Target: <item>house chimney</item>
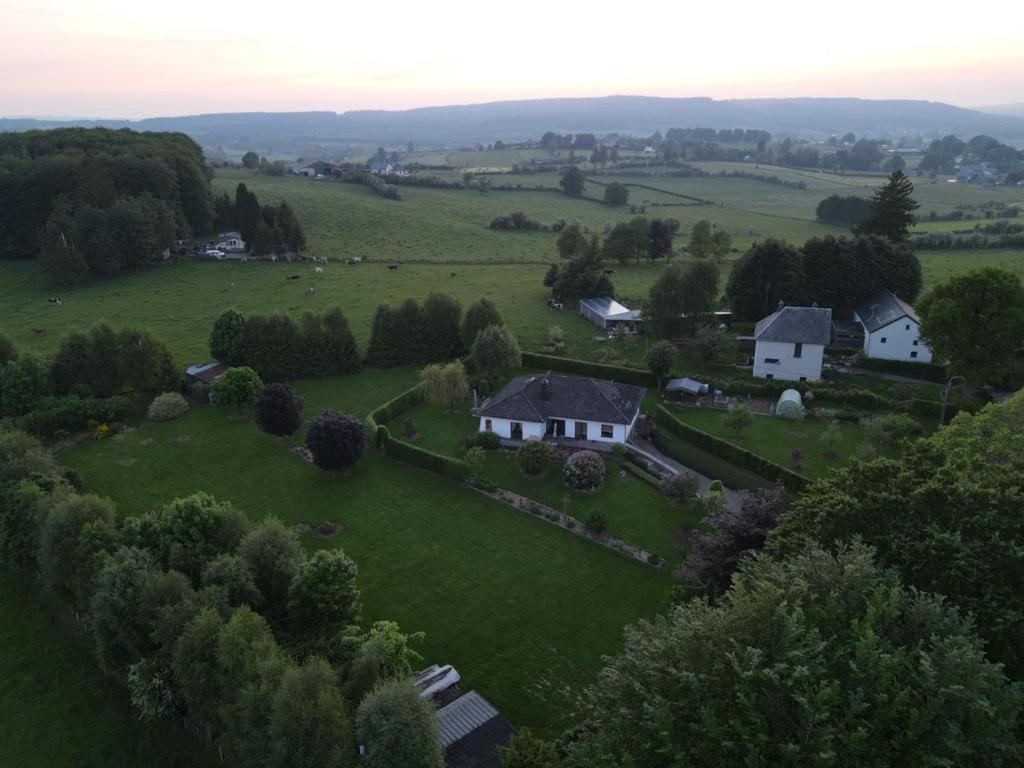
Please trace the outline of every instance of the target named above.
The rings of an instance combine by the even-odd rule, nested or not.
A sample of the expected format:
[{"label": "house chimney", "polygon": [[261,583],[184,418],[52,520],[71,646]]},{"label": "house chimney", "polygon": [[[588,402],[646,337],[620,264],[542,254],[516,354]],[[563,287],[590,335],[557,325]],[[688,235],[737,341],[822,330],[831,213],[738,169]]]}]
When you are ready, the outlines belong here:
[{"label": "house chimney", "polygon": [[550,385],[547,376],[541,380],[541,399],[545,401],[550,400]]}]

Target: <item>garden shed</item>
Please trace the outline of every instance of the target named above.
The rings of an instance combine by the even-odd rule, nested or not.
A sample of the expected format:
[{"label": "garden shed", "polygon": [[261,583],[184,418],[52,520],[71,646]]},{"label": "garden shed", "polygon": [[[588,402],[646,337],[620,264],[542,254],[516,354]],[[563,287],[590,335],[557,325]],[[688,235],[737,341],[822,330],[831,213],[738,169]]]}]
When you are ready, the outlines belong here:
[{"label": "garden shed", "polygon": [[694,402],[699,398],[705,396],[709,393],[709,387],[705,384],[689,378],[677,378],[669,381],[665,386],[666,398],[672,400],[683,402]]},{"label": "garden shed", "polygon": [[781,395],[776,405],[775,414],[784,418],[795,419],[803,418],[804,413],[804,409],[800,392],[794,389],[787,389]]}]

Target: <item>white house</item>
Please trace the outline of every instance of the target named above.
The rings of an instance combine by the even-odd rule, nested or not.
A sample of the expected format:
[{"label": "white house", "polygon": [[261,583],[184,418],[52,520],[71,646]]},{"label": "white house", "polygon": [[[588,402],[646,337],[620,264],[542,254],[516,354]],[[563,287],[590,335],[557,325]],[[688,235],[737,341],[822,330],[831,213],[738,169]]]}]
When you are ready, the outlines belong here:
[{"label": "white house", "polygon": [[825,346],[829,345],[831,334],[831,308],[780,306],[776,312],[759,321],[755,327],[755,347],[753,373],[754,377],[791,381],[820,381]]},{"label": "white house", "polygon": [[656,149],[652,146],[645,146],[643,150],[643,155],[656,155]]},{"label": "white house", "polygon": [[853,316],[864,328],[863,352],[866,357],[913,362],[928,363],[932,362],[932,353],[920,338],[920,321],[912,307],[889,291],[882,290],[857,306]]},{"label": "white house", "polygon": [[217,239],[209,246],[211,249],[220,251],[226,253],[246,251],[246,245],[239,232],[232,231],[219,233]]},{"label": "white house", "polygon": [[503,438],[517,441],[566,438],[607,444],[626,443],[639,416],[639,406],[647,390],[641,387],[582,377],[546,374],[515,377],[477,410],[480,431],[493,432]]}]

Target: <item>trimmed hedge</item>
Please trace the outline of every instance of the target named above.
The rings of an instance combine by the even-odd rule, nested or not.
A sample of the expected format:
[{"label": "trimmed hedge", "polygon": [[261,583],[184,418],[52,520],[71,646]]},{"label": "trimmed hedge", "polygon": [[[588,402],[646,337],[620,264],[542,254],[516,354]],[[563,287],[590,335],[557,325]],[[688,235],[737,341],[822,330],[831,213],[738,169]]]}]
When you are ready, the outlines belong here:
[{"label": "trimmed hedge", "polygon": [[858,367],[868,370],[902,375],[937,383],[945,383],[947,376],[945,368],[940,365],[929,363],[917,363],[906,361],[871,358],[864,358],[857,363]]},{"label": "trimmed hedge", "polygon": [[386,426],[381,425],[377,429],[378,446],[384,454],[390,457],[436,473],[450,479],[457,480],[464,480],[470,475],[469,467],[461,460],[439,454],[393,438]]},{"label": "trimmed hedge", "polygon": [[659,483],[659,479],[638,465],[631,461],[627,460],[622,460],[621,465],[625,470],[636,477],[654,488],[658,488]]},{"label": "trimmed hedge", "polygon": [[665,454],[686,467],[706,476],[720,480],[727,487],[734,490],[741,490],[771,487],[773,482],[751,471],[738,466],[665,430],[659,430],[652,437],[652,442]]},{"label": "trimmed hedge", "polygon": [[767,478],[780,481],[790,490],[799,491],[810,482],[809,478],[794,472],[759,455],[686,424],[680,421],[663,406],[658,406],[655,410],[655,423],[682,439],[704,449],[717,456],[737,465],[755,472]]},{"label": "trimmed hedge", "polygon": [[109,398],[83,398],[76,396],[48,397],[39,401],[34,409],[17,420],[18,426],[23,430],[42,437],[51,438],[60,430],[71,432],[85,428],[90,421],[109,424],[113,422],[124,422],[134,406],[132,399],[124,396],[117,396]]},{"label": "trimmed hedge", "polygon": [[524,367],[543,369],[616,381],[620,383],[658,388],[657,378],[647,370],[622,366],[605,365],[588,361],[529,352],[522,352],[522,362]]},{"label": "trimmed hedge", "polygon": [[469,468],[463,461],[418,447],[404,441],[393,438],[385,423],[410,410],[424,400],[423,386],[418,384],[372,411],[365,419],[370,434],[374,437],[377,448],[390,457],[431,471],[451,479],[462,480],[470,475]]},{"label": "trimmed hedge", "polygon": [[875,409],[888,411],[897,410],[899,406],[897,401],[878,394],[866,389],[838,389],[826,387],[818,387],[809,389],[814,395],[814,401],[823,400],[840,403],[868,410]]}]

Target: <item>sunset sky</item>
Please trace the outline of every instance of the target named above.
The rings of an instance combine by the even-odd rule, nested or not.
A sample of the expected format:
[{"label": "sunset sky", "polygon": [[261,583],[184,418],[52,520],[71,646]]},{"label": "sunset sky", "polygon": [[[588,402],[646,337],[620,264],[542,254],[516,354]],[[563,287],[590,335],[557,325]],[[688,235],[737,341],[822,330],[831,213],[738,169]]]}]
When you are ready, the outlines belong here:
[{"label": "sunset sky", "polygon": [[985,2],[983,18],[973,20],[968,9],[945,12],[946,3],[864,1],[857,3],[794,0],[780,5],[760,2],[603,4],[525,0],[503,4],[464,0],[376,3],[250,2],[181,0],[173,4],[116,0],[71,2],[0,0],[0,116],[141,117],[205,112],[382,109],[527,98],[629,94],[726,98],[789,96],[840,96],[925,99],[971,106],[1024,102],[1024,1]]}]

